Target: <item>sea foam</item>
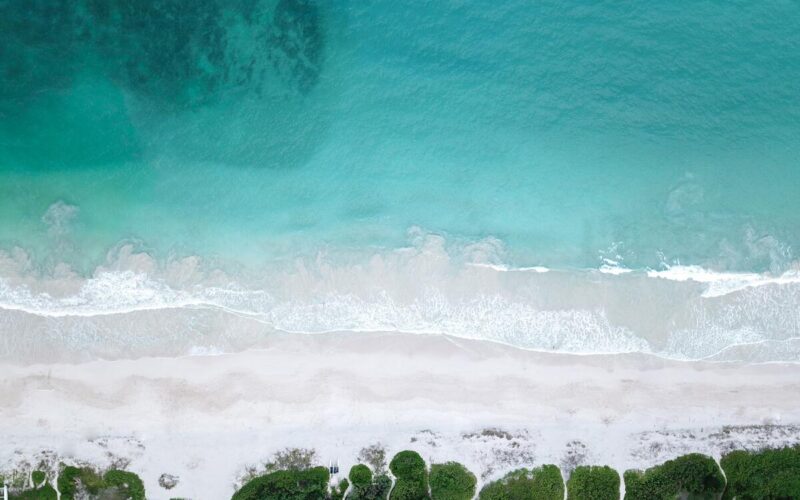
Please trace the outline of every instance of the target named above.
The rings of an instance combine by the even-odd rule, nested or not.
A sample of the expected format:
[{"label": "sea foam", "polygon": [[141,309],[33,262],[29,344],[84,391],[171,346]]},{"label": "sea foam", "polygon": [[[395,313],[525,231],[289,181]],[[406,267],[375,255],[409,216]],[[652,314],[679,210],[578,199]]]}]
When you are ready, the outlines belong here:
[{"label": "sea foam", "polygon": [[770,285],[784,285],[800,283],[800,271],[794,269],[788,270],[776,277],[768,274],[727,272],[717,272],[693,265],[691,266],[668,266],[663,270],[648,270],[646,275],[652,278],[658,278],[676,281],[692,281],[708,285],[703,293],[703,297],[716,297],[721,296],[748,288]]},{"label": "sea foam", "polygon": [[376,252],[365,258],[340,261],[321,255],[238,274],[214,269],[197,256],[162,261],[128,248],[118,250],[87,279],[66,271],[57,276],[35,277],[6,264],[0,283],[0,317],[6,316],[7,354],[43,335],[56,346],[61,342],[70,349],[103,350],[104,335],[124,344],[123,333],[131,339],[131,345],[156,345],[161,335],[188,352],[225,352],[244,347],[274,331],[305,333],[392,331],[437,334],[498,342],[526,349],[577,354],[646,353],[674,359],[794,360],[786,347],[800,329],[800,314],[793,305],[800,302],[800,283],[794,273],[781,276],[715,273],[696,267],[673,267],[660,271],[524,268],[496,264],[498,257],[481,254],[487,262],[472,262],[447,244],[440,236],[426,235],[408,247]]}]

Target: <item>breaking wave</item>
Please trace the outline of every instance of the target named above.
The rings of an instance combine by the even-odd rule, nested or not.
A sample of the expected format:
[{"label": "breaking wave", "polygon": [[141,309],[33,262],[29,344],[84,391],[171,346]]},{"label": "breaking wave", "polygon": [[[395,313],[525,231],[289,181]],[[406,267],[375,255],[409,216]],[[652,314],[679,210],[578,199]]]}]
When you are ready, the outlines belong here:
[{"label": "breaking wave", "polygon": [[497,240],[486,240],[455,249],[438,235],[420,234],[406,247],[343,260],[323,255],[265,266],[262,270],[235,273],[214,268],[197,255],[162,262],[127,245],[117,249],[87,278],[64,266],[45,276],[31,273],[28,257],[20,251],[4,254],[0,260],[0,318],[6,356],[39,356],[47,346],[48,356],[90,355],[125,356],[161,353],[168,354],[239,349],[263,344],[272,332],[320,333],[346,331],[369,332],[391,331],[436,334],[492,341],[532,350],[578,354],[643,353],[680,360],[793,361],[800,359],[800,310],[800,276],[795,269],[776,277],[750,273],[717,273],[694,266],[668,267],[662,270],[631,270],[605,263],[599,269],[565,270],[531,267],[516,268],[499,263]]}]

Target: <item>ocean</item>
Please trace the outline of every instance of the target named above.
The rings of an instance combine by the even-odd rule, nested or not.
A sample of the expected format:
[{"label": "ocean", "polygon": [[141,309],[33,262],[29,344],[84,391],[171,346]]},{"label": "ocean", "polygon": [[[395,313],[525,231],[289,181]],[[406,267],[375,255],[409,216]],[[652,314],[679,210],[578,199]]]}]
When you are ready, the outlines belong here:
[{"label": "ocean", "polygon": [[39,360],[226,352],[267,345],[273,332],[403,331],[485,339],[530,349],[578,354],[639,352],[673,359],[753,362],[800,361],[800,27],[800,4],[791,1],[725,2],[436,1],[191,0],[1,0],[0,16],[0,357]]}]

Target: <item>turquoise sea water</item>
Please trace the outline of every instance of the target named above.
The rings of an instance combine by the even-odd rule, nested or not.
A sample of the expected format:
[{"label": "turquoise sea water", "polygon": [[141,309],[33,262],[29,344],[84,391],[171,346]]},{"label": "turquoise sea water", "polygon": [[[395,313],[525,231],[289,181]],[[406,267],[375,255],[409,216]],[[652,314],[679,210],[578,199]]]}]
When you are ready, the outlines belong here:
[{"label": "turquoise sea water", "polygon": [[[195,303],[230,309],[232,303],[207,299],[212,286],[259,296],[232,308],[259,319],[261,327],[307,331],[390,328],[473,335],[535,348],[587,352],[609,331],[624,330],[625,342],[599,351],[640,350],[692,358],[708,356],[728,346],[781,340],[780,354],[755,358],[795,360],[795,351],[785,346],[800,330],[794,277],[800,234],[800,5],[795,2],[580,2],[574,1],[430,2],[271,0],[153,0],[148,2],[0,0],[0,168],[0,297],[6,310],[47,317],[92,317],[114,311],[114,326],[50,324],[47,342],[98,345],[131,327],[125,314]],[[540,266],[559,272],[558,277],[465,276],[469,264],[494,265],[484,272]],[[45,326],[7,311],[0,325],[39,336]],[[203,344],[196,317],[173,319],[188,344]],[[738,287],[728,295],[708,291],[708,281],[763,284],[782,277],[784,283]],[[470,302],[504,300],[487,308],[490,319],[463,319]],[[714,297],[725,295],[744,319],[731,325]],[[362,316],[387,297],[392,313],[372,322]],[[777,303],[782,318],[766,325],[764,303]],[[687,269],[693,273],[644,278],[646,270]],[[633,270],[634,277],[586,272],[602,267]],[[684,348],[712,336],[714,348]],[[578,340],[563,341],[569,328],[582,329]],[[632,318],[643,300],[650,319]],[[351,305],[333,311],[318,307],[338,301]],[[293,311],[291,322],[276,312],[280,305]],[[496,339],[489,333],[501,328],[514,332]]]}]

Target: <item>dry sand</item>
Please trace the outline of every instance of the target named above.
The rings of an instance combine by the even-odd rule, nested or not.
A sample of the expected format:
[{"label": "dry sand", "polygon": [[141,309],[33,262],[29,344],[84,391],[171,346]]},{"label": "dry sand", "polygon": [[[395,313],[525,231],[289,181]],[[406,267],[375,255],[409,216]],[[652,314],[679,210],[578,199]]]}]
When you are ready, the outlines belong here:
[{"label": "dry sand", "polygon": [[[143,477],[150,498],[228,499],[247,466],[261,464],[285,446],[315,448],[320,463],[338,459],[345,474],[363,446],[381,441],[389,455],[410,447],[432,461],[460,460],[485,481],[515,467],[554,462],[568,469],[576,463],[610,464],[620,470],[647,466],[692,450],[718,455],[731,448],[786,444],[800,442],[800,365],[680,363],[642,355],[582,356],[537,353],[480,341],[455,339],[444,336],[388,333],[343,333],[318,335],[275,334],[266,349],[224,355],[86,362],[80,364],[0,365],[0,430],[3,434],[0,461],[8,469],[24,460],[88,461],[104,467],[118,460]],[[169,491],[157,486],[162,472],[180,476],[179,486]]]}]

